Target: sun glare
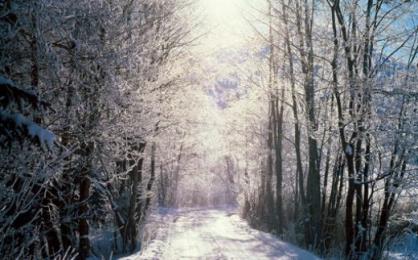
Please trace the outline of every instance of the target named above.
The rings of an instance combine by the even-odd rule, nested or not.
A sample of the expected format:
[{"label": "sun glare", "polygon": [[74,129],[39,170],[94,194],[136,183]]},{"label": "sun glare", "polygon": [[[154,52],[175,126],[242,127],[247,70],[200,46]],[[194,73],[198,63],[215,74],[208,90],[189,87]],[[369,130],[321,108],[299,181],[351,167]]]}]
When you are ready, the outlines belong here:
[{"label": "sun glare", "polygon": [[244,32],[248,32],[251,28],[244,17],[245,9],[248,8],[247,0],[199,0],[199,5],[204,18],[203,23],[209,34],[207,41],[204,45],[209,46],[216,47],[216,48],[234,45],[244,40]]},{"label": "sun glare", "polygon": [[200,0],[204,9],[207,13],[207,18],[210,23],[217,25],[228,23],[228,24],[240,18],[239,8],[243,1],[241,0]]}]

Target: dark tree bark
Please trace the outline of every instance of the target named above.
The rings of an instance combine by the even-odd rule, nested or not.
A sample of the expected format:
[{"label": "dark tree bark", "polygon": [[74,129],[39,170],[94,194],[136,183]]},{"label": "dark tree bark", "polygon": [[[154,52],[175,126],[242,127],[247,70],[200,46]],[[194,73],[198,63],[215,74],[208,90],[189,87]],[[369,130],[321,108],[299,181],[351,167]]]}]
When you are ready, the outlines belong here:
[{"label": "dark tree bark", "polygon": [[141,196],[142,188],[142,167],[143,161],[142,154],[145,148],[146,143],[139,141],[133,141],[138,143],[132,144],[133,153],[138,153],[141,158],[136,158],[133,154],[129,155],[129,164],[132,169],[129,173],[130,181],[130,185],[129,189],[130,193],[130,198],[127,219],[127,221],[123,229],[123,242],[125,251],[134,252],[136,248],[137,244],[137,236],[138,232],[137,227],[137,217],[135,216],[140,216],[142,213],[142,200]]},{"label": "dark tree bark", "polygon": [[147,193],[145,205],[144,209],[145,213],[146,213],[151,203],[152,195],[152,190],[155,179],[155,171],[156,149],[156,145],[157,144],[153,143],[151,149],[151,157],[150,174],[150,178],[147,184]]},{"label": "dark tree bark", "polygon": [[275,160],[276,172],[276,211],[278,223],[277,224],[277,230],[279,234],[282,234],[284,230],[284,225],[283,198],[282,192],[283,186],[283,163],[282,152],[283,148],[282,144],[283,140],[283,115],[284,109],[283,102],[285,94],[284,87],[281,91],[281,95],[280,99],[276,97],[276,107],[275,120],[276,124],[275,133],[276,133],[275,140],[275,146],[276,156]]},{"label": "dark tree bark", "polygon": [[79,181],[79,209],[78,216],[79,220],[78,222],[79,244],[79,252],[78,259],[83,260],[89,256],[90,252],[89,229],[88,219],[89,209],[88,205],[88,201],[90,194],[90,185],[91,183],[90,178],[92,167],[92,157],[94,149],[94,145],[91,141],[87,143],[82,145],[81,149],[83,157],[86,160],[80,172]]},{"label": "dark tree bark", "polygon": [[282,0],[282,18],[285,28],[285,51],[289,64],[289,74],[291,90],[292,105],[292,109],[294,120],[294,143],[296,159],[296,169],[297,189],[297,193],[300,198],[297,197],[295,200],[295,212],[298,212],[298,207],[301,206],[304,208],[305,202],[305,195],[303,169],[302,163],[301,144],[301,132],[298,107],[297,101],[296,86],[296,81],[294,69],[294,56],[291,48],[292,48],[289,29],[288,13],[287,12],[288,4]]}]

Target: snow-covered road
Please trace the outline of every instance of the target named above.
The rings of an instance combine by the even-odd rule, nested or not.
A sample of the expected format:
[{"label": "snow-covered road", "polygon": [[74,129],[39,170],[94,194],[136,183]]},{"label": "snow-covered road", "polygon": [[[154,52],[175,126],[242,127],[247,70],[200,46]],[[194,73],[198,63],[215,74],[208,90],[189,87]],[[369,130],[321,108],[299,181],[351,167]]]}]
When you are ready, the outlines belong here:
[{"label": "snow-covered road", "polygon": [[317,257],[308,252],[290,244],[281,241],[269,234],[252,229],[237,214],[224,210],[196,210],[191,209],[180,211],[172,211],[161,216],[157,224],[160,227],[154,232],[160,234],[153,234],[154,238],[144,249],[142,253],[124,258],[133,260],[142,259],[165,259],[169,260],[186,259],[240,259],[251,260],[274,259],[318,259]]}]

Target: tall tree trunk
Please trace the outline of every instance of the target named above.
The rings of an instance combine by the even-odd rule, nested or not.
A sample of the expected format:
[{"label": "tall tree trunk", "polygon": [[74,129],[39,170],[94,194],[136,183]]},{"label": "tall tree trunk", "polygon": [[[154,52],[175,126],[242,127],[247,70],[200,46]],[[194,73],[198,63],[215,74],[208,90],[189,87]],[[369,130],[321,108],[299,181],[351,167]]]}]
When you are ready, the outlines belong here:
[{"label": "tall tree trunk", "polygon": [[299,49],[301,65],[304,76],[303,84],[306,110],[305,115],[307,123],[308,159],[307,192],[306,195],[307,219],[306,224],[305,242],[308,247],[316,247],[320,233],[321,205],[320,180],[319,167],[319,159],[317,143],[315,136],[317,125],[315,115],[315,96],[314,73],[314,57],[312,32],[313,18],[313,11],[314,7],[313,2],[310,6],[306,0],[300,4],[299,0],[294,2],[296,3],[296,24],[299,41]]},{"label": "tall tree trunk", "polygon": [[141,141],[138,145],[133,145],[133,149],[140,154],[140,159],[135,160],[131,154],[130,157],[129,164],[132,169],[129,174],[130,178],[130,199],[128,211],[127,222],[124,227],[123,233],[124,235],[123,242],[125,250],[132,252],[135,251],[137,243],[137,236],[138,232],[137,227],[137,214],[141,212],[142,208],[140,194],[142,187],[141,188],[142,180],[142,167],[143,161],[142,154],[145,148],[145,143]]},{"label": "tall tree trunk", "polygon": [[274,105],[272,101],[270,103],[270,108],[268,128],[267,151],[267,165],[266,176],[264,185],[265,189],[264,190],[264,195],[263,206],[265,209],[265,214],[266,212],[265,218],[267,224],[269,228],[273,228],[275,220],[274,213],[275,209],[274,208],[274,200],[272,187],[273,181],[273,173],[274,169],[273,162],[273,123],[274,123],[272,118],[274,113],[273,108]]},{"label": "tall tree trunk", "polygon": [[332,179],[330,195],[329,196],[327,209],[324,217],[323,224],[323,230],[322,234],[324,246],[324,254],[328,253],[329,249],[331,248],[332,240],[335,230],[337,226],[337,215],[340,209],[342,195],[342,191],[344,182],[344,155],[340,151],[335,160],[332,173]]},{"label": "tall tree trunk", "polygon": [[173,174],[174,178],[173,182],[174,187],[172,188],[171,193],[172,194],[170,202],[170,206],[176,206],[178,202],[177,200],[178,190],[180,179],[180,174],[181,160],[183,155],[183,151],[184,145],[185,144],[181,143],[180,146],[176,161],[176,165]]},{"label": "tall tree trunk", "polygon": [[143,212],[141,216],[140,223],[142,223],[144,218],[145,218],[152,201],[153,193],[152,195],[152,190],[155,179],[155,167],[156,145],[154,141],[151,146],[151,153],[150,172],[150,177],[146,186],[146,196],[144,208]]},{"label": "tall tree trunk", "polygon": [[[341,9],[339,1],[334,1],[330,6],[331,8],[333,33],[334,35],[334,56],[332,64],[333,70],[333,81],[334,95],[337,101],[338,119],[338,126],[341,145],[345,155],[348,174],[348,188],[346,196],[345,225],[346,244],[345,249],[345,255],[349,258],[357,257],[357,246],[355,241],[357,225],[354,225],[353,212],[354,201],[356,198],[356,221],[361,219],[361,200],[359,199],[361,195],[361,186],[358,184],[356,170],[360,166],[359,156],[356,152],[361,144],[361,142],[357,142],[357,148],[353,142],[359,135],[355,107],[355,96],[356,84],[358,84],[355,79],[357,70],[350,43],[350,37],[356,37],[356,29],[352,30],[350,36],[347,30]],[[338,89],[336,71],[337,71],[336,62],[338,55],[338,48],[337,21],[338,21],[344,43],[344,50],[348,71],[348,86],[350,95],[349,102],[349,115],[353,118],[354,128],[350,140],[347,140],[345,129],[342,103]],[[355,19],[353,19],[352,27],[356,28]],[[358,196],[356,197],[356,192]]]},{"label": "tall tree trunk", "polygon": [[92,157],[94,149],[94,145],[91,141],[87,143],[82,145],[81,149],[83,158],[86,160],[81,170],[79,180],[79,223],[78,227],[79,239],[79,252],[78,259],[83,260],[89,256],[90,250],[89,232],[88,215],[89,209],[88,205],[88,201],[90,194],[90,177],[93,165],[92,164]]},{"label": "tall tree trunk", "polygon": [[[285,37],[286,55],[288,59],[289,65],[289,73],[291,90],[292,104],[292,109],[294,120],[294,143],[296,158],[296,174],[297,178],[298,193],[300,198],[296,198],[296,204],[298,204],[299,199],[302,206],[304,209],[305,201],[305,195],[304,182],[302,161],[301,148],[301,132],[300,127],[298,106],[297,101],[296,86],[296,82],[294,68],[294,58],[292,50],[292,47],[289,30],[289,24],[287,10],[288,3],[286,3],[282,0],[282,18],[285,28]],[[295,213],[299,209],[295,208]]]},{"label": "tall tree trunk", "polygon": [[275,163],[276,169],[276,203],[277,221],[278,219],[277,227],[278,233],[281,234],[283,233],[284,225],[283,202],[282,190],[283,180],[283,164],[282,151],[283,145],[282,147],[283,137],[283,113],[284,108],[283,104],[284,96],[284,87],[281,91],[281,97],[276,99],[276,108],[277,106],[276,113],[276,127],[275,131],[276,135],[275,141],[276,161],[275,159],[276,165]]},{"label": "tall tree trunk", "polygon": [[264,186],[264,200],[263,202],[266,214],[265,219],[269,229],[275,227],[276,218],[274,212],[275,212],[274,197],[272,186],[273,180],[274,165],[273,152],[274,146],[274,142],[275,116],[274,87],[276,87],[274,83],[275,75],[275,68],[274,61],[275,49],[273,41],[274,41],[272,23],[272,5],[270,0],[269,1],[269,42],[270,46],[269,63],[269,77],[268,82],[269,98],[268,125],[267,132],[268,130],[267,145],[267,165],[266,176]]}]

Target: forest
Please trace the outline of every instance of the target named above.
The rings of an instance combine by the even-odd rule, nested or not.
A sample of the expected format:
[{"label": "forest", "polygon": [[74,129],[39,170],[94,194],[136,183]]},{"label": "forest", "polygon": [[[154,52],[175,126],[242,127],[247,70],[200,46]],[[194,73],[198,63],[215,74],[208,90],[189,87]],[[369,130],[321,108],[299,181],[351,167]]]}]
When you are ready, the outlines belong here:
[{"label": "forest", "polygon": [[418,259],[418,2],[410,0],[37,0],[0,0],[0,259],[303,259],[345,259],[349,260]]}]

